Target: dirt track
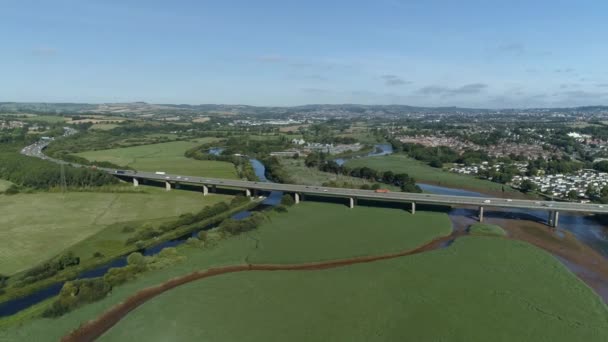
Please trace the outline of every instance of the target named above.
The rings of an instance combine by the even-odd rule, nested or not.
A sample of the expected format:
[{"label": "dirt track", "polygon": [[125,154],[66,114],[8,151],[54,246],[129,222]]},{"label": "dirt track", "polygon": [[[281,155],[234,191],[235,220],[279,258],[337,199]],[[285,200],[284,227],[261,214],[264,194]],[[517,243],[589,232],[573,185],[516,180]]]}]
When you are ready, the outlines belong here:
[{"label": "dirt track", "polygon": [[224,274],[248,271],[298,271],[321,270],[400,257],[419,253],[434,249],[442,244],[451,240],[455,237],[451,235],[433,241],[425,245],[412,250],[376,256],[368,256],[314,263],[296,264],[246,264],[213,268],[203,271],[199,271],[180,277],[174,278],[159,285],[141,290],[102,314],[97,318],[82,325],[77,329],[62,338],[62,342],[70,342],[93,341],[99,337],[117,323],[131,311],[152,298],[164,292],[193,281]]}]

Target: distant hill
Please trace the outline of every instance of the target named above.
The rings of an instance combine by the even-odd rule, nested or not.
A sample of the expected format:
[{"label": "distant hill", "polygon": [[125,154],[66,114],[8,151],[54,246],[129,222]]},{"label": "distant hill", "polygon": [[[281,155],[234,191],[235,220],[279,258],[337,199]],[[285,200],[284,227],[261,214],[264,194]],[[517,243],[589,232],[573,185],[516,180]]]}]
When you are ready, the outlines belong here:
[{"label": "distant hill", "polygon": [[501,109],[480,109],[453,107],[419,107],[403,105],[370,105],[348,104],[315,104],[287,107],[272,107],[241,105],[209,104],[192,105],[184,104],[151,104],[144,102],[91,104],[83,103],[34,103],[0,102],[0,112],[20,113],[61,114],[81,114],[85,113],[96,114],[135,115],[151,114],[164,115],[186,115],[207,114],[230,115],[270,115],[303,114],[325,116],[370,116],[420,114],[458,114],[509,113],[519,112],[526,113],[544,113],[548,112],[557,113],[608,113],[608,106],[590,106],[567,108]]}]

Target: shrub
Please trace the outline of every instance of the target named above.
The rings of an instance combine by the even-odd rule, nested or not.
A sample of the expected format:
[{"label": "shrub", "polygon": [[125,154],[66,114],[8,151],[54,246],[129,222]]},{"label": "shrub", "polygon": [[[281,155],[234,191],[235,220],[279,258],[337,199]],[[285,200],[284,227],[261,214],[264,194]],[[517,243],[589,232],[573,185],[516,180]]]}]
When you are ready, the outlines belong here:
[{"label": "shrub", "polygon": [[66,282],[62,288],[58,297],[43,313],[43,317],[58,317],[84,304],[98,300],[105,297],[110,292],[112,287],[102,278],[94,278],[90,279],[84,279]]},{"label": "shrub", "polygon": [[121,231],[124,233],[130,233],[135,231],[137,229],[133,226],[129,225],[125,226],[124,226]]},{"label": "shrub", "polygon": [[135,277],[139,270],[138,267],[131,265],[126,265],[128,266],[117,268],[110,268],[103,277],[104,282],[110,286],[117,286],[122,284]]},{"label": "shrub", "polygon": [[288,212],[288,210],[285,206],[281,205],[274,207],[273,211],[280,213],[284,213]]},{"label": "shrub", "polygon": [[208,236],[207,231],[199,231],[197,235],[198,239],[204,242],[207,241]]},{"label": "shrub", "polygon": [[127,258],[127,263],[130,265],[142,265],[144,262],[144,257],[141,253],[137,252],[132,252]]},{"label": "shrub", "polygon": [[18,194],[20,191],[20,187],[14,184],[12,184],[5,190],[5,194],[7,195],[11,195]]},{"label": "shrub", "polygon": [[4,287],[4,285],[5,287],[7,282],[9,278],[9,277],[4,275],[0,274],[0,288]]},{"label": "shrub", "polygon": [[190,237],[186,240],[186,244],[190,245],[191,246],[198,246],[200,242],[200,240],[198,238],[194,237]]},{"label": "shrub", "polygon": [[295,204],[295,200],[293,198],[290,194],[284,194],[281,199],[281,205],[289,207]]},{"label": "shrub", "polygon": [[105,257],[103,256],[105,255],[100,252],[95,252],[93,255],[94,258],[98,258]]}]

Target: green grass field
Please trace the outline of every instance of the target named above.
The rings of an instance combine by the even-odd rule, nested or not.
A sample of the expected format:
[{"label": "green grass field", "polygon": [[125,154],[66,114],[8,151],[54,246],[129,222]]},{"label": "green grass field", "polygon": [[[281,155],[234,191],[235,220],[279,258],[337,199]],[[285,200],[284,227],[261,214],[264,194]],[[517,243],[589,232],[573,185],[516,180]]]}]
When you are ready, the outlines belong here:
[{"label": "green grass field", "polygon": [[[105,150],[82,152],[75,155],[94,161],[108,161],[118,165],[127,166],[143,171],[164,171],[170,173],[186,175],[236,179],[237,175],[233,165],[227,162],[200,160],[189,159],[184,156],[184,152],[189,149],[202,143],[203,139],[198,139],[197,142],[181,141],[138,146]],[[209,142],[215,140],[214,138],[208,138]]]},{"label": "green grass field", "polygon": [[6,180],[0,179],[0,192],[3,192],[10,187],[13,183],[11,182]]},{"label": "green grass field", "polygon": [[211,205],[228,197],[214,195],[203,198],[200,193],[183,191],[166,192],[156,188],[146,187],[146,193],[58,193],[41,193],[0,196],[0,273],[9,275],[33,266],[54,256],[71,246],[89,237],[98,237],[87,242],[87,248],[82,250],[82,257],[91,256],[96,250],[117,240],[111,228],[106,235],[105,229],[112,225],[124,222],[155,222],[164,218],[174,217],[183,213],[199,211],[205,205]]},{"label": "green grass field", "polygon": [[[413,177],[418,182],[422,183],[426,182],[447,187],[468,189],[473,190],[478,190],[501,191],[503,186],[502,184],[480,179],[474,177],[454,173],[431,167],[422,162],[416,160],[402,154],[391,154],[393,155],[359,158],[348,161],[346,165],[350,167],[361,167],[366,166],[381,171],[392,171],[396,173],[406,173]],[[516,191],[505,185],[505,191]]]},{"label": "green grass field", "polygon": [[[325,172],[321,171],[316,168],[309,168],[304,165],[304,158],[300,158],[298,161],[290,158],[282,158],[281,162],[288,174],[296,184],[309,185],[321,185],[326,182],[334,181],[338,183],[349,183],[357,186],[374,184],[374,183],[364,179],[342,175],[337,175],[333,173]],[[388,188],[394,191],[399,191],[399,187],[390,186],[382,184],[382,188]]]},{"label": "green grass field", "polygon": [[526,243],[490,237],[464,237],[446,249],[401,258],[320,271],[247,272],[224,275],[187,284],[156,297],[132,312],[100,338],[100,341],[123,341],[135,337],[148,341],[182,341],[195,340],[222,341],[421,341],[565,341],[608,341],[608,309],[592,291],[549,254]]},{"label": "green grass field", "polygon": [[[401,242],[404,249],[413,248],[450,231],[450,225],[447,215],[428,213],[429,221],[421,219],[426,213],[420,211],[415,215],[410,215],[405,210],[357,207],[350,209],[340,205],[304,202],[284,214],[273,213],[271,222],[265,224],[256,231],[222,240],[218,245],[210,248],[195,248],[184,245],[179,247],[180,252],[187,257],[186,261],[166,269],[147,272],[136,280],[112,289],[112,295],[102,300],[85,306],[56,319],[38,319],[26,322],[24,326],[18,327],[11,323],[20,319],[0,320],[0,339],[17,340],[55,341],[69,331],[77,327],[83,322],[93,318],[140,289],[155,285],[174,277],[210,267],[239,264],[255,259],[260,262],[284,263],[294,259],[291,250],[296,250],[300,253],[306,253],[310,260],[300,259],[304,261],[320,261],[331,257],[340,258],[364,254],[383,254],[399,249]],[[294,221],[314,215],[316,226],[292,226],[288,215],[294,215]],[[344,224],[335,225],[341,215],[353,215],[343,221],[355,224],[347,230]],[[388,227],[368,224],[383,219],[389,216]],[[379,231],[396,238],[392,241],[377,232]],[[285,246],[272,246],[270,242],[283,244]],[[366,216],[363,221],[351,219]],[[287,227],[281,223],[288,221],[291,226]],[[305,231],[295,232],[296,227]],[[3,324],[12,326],[2,329]],[[310,251],[303,251],[306,247]]]},{"label": "green grass field", "polygon": [[64,122],[70,119],[69,117],[60,116],[46,115],[38,115],[34,116],[23,119],[25,121],[39,122],[52,123],[59,123]]},{"label": "green grass field", "polygon": [[426,243],[439,236],[448,236],[451,232],[451,222],[446,214],[421,211],[413,215],[404,210],[361,206],[351,209],[344,205],[314,202],[303,202],[290,208],[288,214],[274,215],[271,222],[264,224],[250,235],[260,241],[258,248],[253,251],[248,260],[253,263],[301,263],[398,252],[413,249]]},{"label": "green grass field", "polygon": [[472,235],[481,235],[502,236],[502,237],[507,236],[506,231],[501,227],[494,224],[490,224],[476,223],[469,226],[469,233]]}]

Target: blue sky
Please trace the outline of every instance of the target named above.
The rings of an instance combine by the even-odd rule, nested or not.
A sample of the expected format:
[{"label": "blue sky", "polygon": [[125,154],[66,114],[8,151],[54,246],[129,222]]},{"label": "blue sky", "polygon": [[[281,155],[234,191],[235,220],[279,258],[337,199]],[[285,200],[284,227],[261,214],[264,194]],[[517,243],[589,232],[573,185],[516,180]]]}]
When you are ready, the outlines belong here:
[{"label": "blue sky", "polygon": [[299,1],[207,1],[57,0],[51,1],[3,0],[0,9],[0,101],[94,102],[217,103],[263,105],[294,105],[316,103],[404,104],[428,106],[513,107],[566,106],[608,104],[608,1],[512,0],[453,0]]}]

